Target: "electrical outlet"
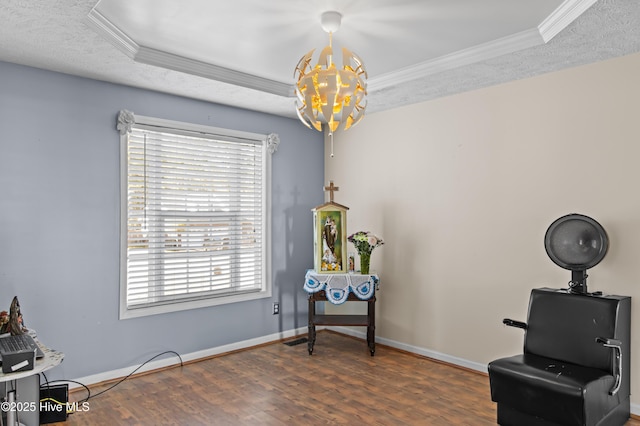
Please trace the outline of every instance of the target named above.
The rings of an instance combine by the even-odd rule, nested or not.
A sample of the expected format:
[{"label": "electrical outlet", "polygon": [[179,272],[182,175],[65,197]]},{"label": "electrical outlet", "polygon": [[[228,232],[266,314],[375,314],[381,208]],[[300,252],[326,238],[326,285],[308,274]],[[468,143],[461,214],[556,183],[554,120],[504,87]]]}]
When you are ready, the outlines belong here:
[{"label": "electrical outlet", "polygon": [[273,310],[272,314],[275,315],[279,314],[280,310],[280,306],[278,302],[274,302],[276,303],[273,303]]}]

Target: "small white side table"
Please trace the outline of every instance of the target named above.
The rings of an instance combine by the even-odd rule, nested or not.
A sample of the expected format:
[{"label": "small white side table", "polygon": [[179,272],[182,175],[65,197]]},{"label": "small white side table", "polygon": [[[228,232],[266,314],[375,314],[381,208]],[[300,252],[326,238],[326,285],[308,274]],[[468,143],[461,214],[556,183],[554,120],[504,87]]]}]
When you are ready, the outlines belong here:
[{"label": "small white side table", "polygon": [[8,407],[17,409],[6,413],[4,409],[6,404],[3,405],[3,410],[2,414],[7,416],[6,426],[13,426],[10,421],[16,424],[22,424],[26,426],[38,426],[40,423],[39,411],[40,407],[40,382],[39,373],[46,371],[58,365],[63,361],[64,357],[63,353],[46,347],[36,340],[40,347],[44,353],[44,357],[37,360],[33,370],[23,371],[7,374],[0,372],[0,394],[7,397],[9,393],[15,391],[14,407]]}]

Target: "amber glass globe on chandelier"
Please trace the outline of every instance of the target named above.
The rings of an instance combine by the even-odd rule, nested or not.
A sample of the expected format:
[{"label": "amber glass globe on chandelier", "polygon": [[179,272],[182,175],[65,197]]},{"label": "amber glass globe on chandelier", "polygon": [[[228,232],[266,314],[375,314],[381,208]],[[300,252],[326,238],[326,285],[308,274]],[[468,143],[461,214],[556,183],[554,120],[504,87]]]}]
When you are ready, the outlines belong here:
[{"label": "amber glass globe on chandelier", "polygon": [[322,49],[316,65],[312,68],[311,63],[315,48],[302,57],[296,67],[294,74],[296,81],[295,91],[297,96],[296,104],[298,116],[307,127],[322,131],[322,125],[326,123],[331,137],[338,128],[346,130],[356,124],[363,118],[366,106],[366,82],[367,74],[361,59],[357,55],[345,48],[342,48],[342,67],[337,67],[333,60],[332,35],[340,26],[342,16],[339,12],[330,11],[322,14],[321,19],[323,29],[329,33],[329,45]]}]

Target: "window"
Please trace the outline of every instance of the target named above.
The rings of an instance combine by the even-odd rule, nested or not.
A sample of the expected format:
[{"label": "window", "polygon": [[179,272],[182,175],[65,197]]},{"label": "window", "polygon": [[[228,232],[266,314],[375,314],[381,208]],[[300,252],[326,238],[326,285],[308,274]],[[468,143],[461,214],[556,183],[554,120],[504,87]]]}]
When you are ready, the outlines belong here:
[{"label": "window", "polygon": [[266,297],[270,297],[269,215],[270,155],[278,147],[277,135],[261,135],[137,116],[127,111],[121,111],[117,122],[121,135],[122,214],[121,219],[121,265],[120,318],[127,318]]}]

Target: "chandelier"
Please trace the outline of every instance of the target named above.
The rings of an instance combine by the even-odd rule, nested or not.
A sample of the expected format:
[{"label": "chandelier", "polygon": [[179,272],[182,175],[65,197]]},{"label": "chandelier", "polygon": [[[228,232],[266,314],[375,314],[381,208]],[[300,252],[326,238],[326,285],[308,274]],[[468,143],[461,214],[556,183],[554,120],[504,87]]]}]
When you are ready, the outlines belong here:
[{"label": "chandelier", "polygon": [[333,60],[332,35],[340,26],[342,15],[334,11],[328,11],[321,15],[322,28],[329,34],[329,45],[322,49],[316,65],[311,67],[312,56],[315,48],[301,58],[295,69],[294,76],[296,80],[295,90],[297,97],[296,106],[298,117],[307,127],[322,131],[322,125],[325,124],[333,142],[333,132],[339,129],[346,130],[355,125],[363,118],[366,106],[365,98],[367,73],[361,59],[357,55],[345,48],[342,48],[342,67],[337,67]]}]

